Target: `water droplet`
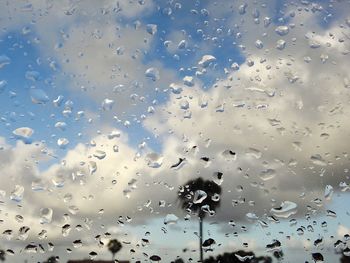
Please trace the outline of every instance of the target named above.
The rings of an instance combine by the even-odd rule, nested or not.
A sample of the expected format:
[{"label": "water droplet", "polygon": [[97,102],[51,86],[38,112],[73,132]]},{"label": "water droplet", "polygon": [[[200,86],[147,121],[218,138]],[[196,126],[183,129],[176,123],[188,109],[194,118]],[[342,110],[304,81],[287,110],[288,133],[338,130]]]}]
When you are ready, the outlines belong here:
[{"label": "water droplet", "polygon": [[30,138],[34,132],[33,129],[32,129],[28,127],[21,127],[14,130],[13,133],[17,139],[19,139],[26,143],[30,143],[31,142]]},{"label": "water droplet", "polygon": [[39,89],[31,89],[30,92],[32,102],[36,104],[44,104],[48,102],[49,101],[49,97],[47,95],[43,90]]},{"label": "water droplet", "polygon": [[27,245],[24,249],[25,252],[28,253],[36,253],[38,248],[37,249],[37,245],[33,243],[31,243]]},{"label": "water droplet", "polygon": [[334,190],[332,186],[330,185],[326,185],[325,190],[324,196],[326,199],[327,200],[331,200],[332,196],[334,192]]},{"label": "water droplet", "polygon": [[183,90],[181,86],[177,84],[173,83],[172,82],[169,86],[169,87],[173,94],[180,94]]},{"label": "water droplet", "polygon": [[254,213],[247,213],[246,216],[249,220],[253,220],[254,221],[259,219],[259,217]]},{"label": "water droplet", "polygon": [[281,50],[283,50],[286,46],[286,41],[281,39],[279,39],[276,43],[276,49]]},{"label": "water droplet", "polygon": [[24,187],[20,185],[15,185],[15,187],[13,191],[11,192],[10,199],[17,202],[21,202],[23,198],[24,191]]},{"label": "water droplet", "polygon": [[53,214],[53,210],[50,208],[41,208],[40,211],[40,223],[43,224],[47,224],[51,223]]},{"label": "water droplet", "polygon": [[148,153],[145,158],[146,161],[148,166],[152,168],[157,168],[161,167],[161,166],[163,162],[163,156],[157,153]]},{"label": "water droplet", "polygon": [[207,193],[205,191],[201,190],[196,190],[194,194],[193,201],[194,204],[198,204],[203,202],[207,197]]},{"label": "water droplet", "polygon": [[108,111],[112,110],[113,106],[115,102],[114,100],[106,98],[107,99],[104,99],[102,103],[102,107],[104,111]]},{"label": "water droplet", "polygon": [[210,238],[208,239],[206,239],[202,244],[202,245],[204,248],[209,247],[217,243],[216,242],[214,239]]},{"label": "water droplet", "polygon": [[319,166],[327,166],[327,162],[323,159],[321,155],[317,154],[313,155],[310,158],[312,163]]},{"label": "water droplet", "polygon": [[194,86],[194,78],[191,76],[185,76],[183,79],[185,85],[190,87]]},{"label": "water droplet", "polygon": [[69,140],[65,138],[59,138],[57,141],[57,145],[60,147],[58,148],[65,149],[68,144],[69,144]]},{"label": "water droplet", "polygon": [[255,148],[248,148],[247,152],[246,150],[246,155],[250,157],[253,157],[257,159],[260,159],[262,155],[261,151]]},{"label": "water droplet", "polygon": [[1,69],[5,66],[11,63],[11,60],[8,56],[4,55],[0,55],[0,69]]},{"label": "water droplet", "polygon": [[82,247],[83,244],[81,240],[77,240],[73,241],[73,246],[74,248],[78,248]]},{"label": "water droplet", "polygon": [[94,251],[91,251],[89,254],[90,259],[93,260],[97,257],[98,254]]},{"label": "water droplet", "polygon": [[153,81],[156,81],[160,79],[160,74],[158,69],[153,67],[149,68],[145,71],[145,76]]},{"label": "water droplet", "polygon": [[184,49],[187,47],[187,41],[185,40],[181,40],[178,45],[178,49],[181,49],[179,50]]},{"label": "water droplet", "polygon": [[214,56],[210,55],[204,55],[198,63],[198,65],[202,66],[204,68],[208,67],[210,64],[211,63],[215,61],[217,59]]},{"label": "water droplet", "polygon": [[281,249],[281,242],[279,240],[275,240],[271,243],[266,245],[267,252],[280,251]]},{"label": "water droplet", "polygon": [[276,171],[273,169],[267,169],[262,171],[261,170],[259,177],[264,181],[270,180],[274,178],[276,175]]},{"label": "water droplet", "polygon": [[118,138],[119,138],[121,134],[120,131],[116,130],[111,131],[108,135],[108,139],[113,140],[111,139]]},{"label": "water droplet", "polygon": [[101,150],[96,150],[93,155],[95,157],[100,160],[104,159],[106,156],[106,152],[105,152]]},{"label": "water droplet", "polygon": [[287,218],[291,216],[292,215],[296,214],[297,210],[297,204],[293,202],[289,201],[285,201],[283,202],[282,202],[280,207],[271,209],[271,213],[275,216],[279,218]]},{"label": "water droplet", "polygon": [[319,263],[324,262],[324,258],[322,254],[320,253],[312,253],[312,257],[315,263]]},{"label": "water droplet", "polygon": [[64,224],[66,225],[62,226],[61,232],[63,236],[63,237],[67,237],[69,234],[72,228],[71,227],[69,224]]},{"label": "water droplet", "polygon": [[0,83],[0,93],[2,93],[6,87],[7,85],[7,81],[5,80],[1,80]]},{"label": "water droplet", "polygon": [[28,233],[30,229],[28,226],[24,226],[20,227],[20,228],[18,232],[18,239],[21,240],[26,240],[28,238],[28,234],[30,233]]},{"label": "water droplet", "polygon": [[222,154],[226,161],[235,161],[237,159],[237,155],[236,152],[235,152],[231,150],[225,150]]},{"label": "water droplet", "polygon": [[172,214],[167,214],[164,220],[164,223],[165,225],[176,224],[178,220],[178,217],[176,215]]},{"label": "water droplet", "polygon": [[155,35],[157,32],[157,25],[155,24],[148,24],[147,23],[146,28],[147,33],[152,34],[150,35]]},{"label": "water droplet", "polygon": [[40,81],[40,73],[36,71],[27,71],[25,74],[25,78],[34,82],[38,81],[39,79]]},{"label": "water droplet", "polygon": [[287,35],[289,32],[289,27],[287,26],[278,26],[275,30],[276,33],[281,36]]},{"label": "water droplet", "polygon": [[262,49],[263,47],[264,46],[262,41],[260,40],[256,40],[255,45],[258,49]]},{"label": "water droplet", "polygon": [[186,163],[186,158],[179,158],[178,162],[172,165],[171,165],[170,169],[178,170],[179,169],[183,167]]},{"label": "water droplet", "polygon": [[62,131],[64,131],[66,129],[67,125],[65,122],[56,122],[55,127],[56,128]]},{"label": "water droplet", "polygon": [[150,258],[151,261],[156,261],[157,262],[161,261],[161,257],[157,255],[152,255]]},{"label": "water droplet", "polygon": [[217,185],[221,185],[222,184],[224,180],[223,179],[223,173],[221,172],[214,172],[213,175],[213,180]]}]

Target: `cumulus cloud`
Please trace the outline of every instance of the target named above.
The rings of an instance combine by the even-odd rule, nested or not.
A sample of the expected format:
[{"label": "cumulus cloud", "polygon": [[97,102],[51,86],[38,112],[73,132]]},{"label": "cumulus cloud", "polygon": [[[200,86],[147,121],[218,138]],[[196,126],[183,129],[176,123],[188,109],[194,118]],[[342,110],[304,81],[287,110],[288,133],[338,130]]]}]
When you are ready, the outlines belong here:
[{"label": "cumulus cloud", "polygon": [[[297,15],[286,23],[288,34],[275,32],[281,30],[274,22],[267,27],[262,23],[249,22],[254,19],[247,16],[247,25],[242,24],[239,30],[244,33],[245,53],[247,57],[246,63],[240,65],[239,71],[230,72],[227,77],[218,81],[208,92],[197,87],[183,87],[183,92],[172,96],[166,104],[158,108],[154,116],[146,120],[145,125],[148,129],[158,134],[164,141],[164,155],[168,158],[186,156],[191,162],[177,173],[189,179],[200,175],[210,179],[215,171],[224,171],[223,198],[223,209],[218,213],[218,217],[243,219],[245,214],[250,211],[261,215],[270,213],[270,207],[279,206],[283,200],[290,200],[300,205],[300,214],[305,213],[307,206],[310,212],[319,210],[316,198],[324,199],[324,187],[329,184],[339,191],[339,183],[347,179],[345,164],[348,158],[345,142],[349,128],[346,121],[347,104],[349,93],[344,81],[348,74],[345,59],[349,45],[347,41],[342,40],[349,27],[333,25],[326,29],[322,28],[311,15],[300,12],[301,18]],[[237,153],[237,161],[227,164],[221,154],[228,149]],[[195,145],[200,149],[196,159],[190,159],[185,153],[185,149]],[[211,166],[205,168],[198,159],[205,156],[212,160]],[[287,43],[283,50],[276,48],[276,42],[281,38]],[[231,200],[244,200],[236,209],[232,207]],[[260,36],[264,43],[263,50],[256,46],[256,41]],[[238,193],[235,189],[242,186],[244,191]],[[304,21],[300,26],[293,20]],[[254,12],[247,6],[247,13]],[[259,37],[255,32],[263,32]],[[261,21],[265,13],[261,12]]]}]

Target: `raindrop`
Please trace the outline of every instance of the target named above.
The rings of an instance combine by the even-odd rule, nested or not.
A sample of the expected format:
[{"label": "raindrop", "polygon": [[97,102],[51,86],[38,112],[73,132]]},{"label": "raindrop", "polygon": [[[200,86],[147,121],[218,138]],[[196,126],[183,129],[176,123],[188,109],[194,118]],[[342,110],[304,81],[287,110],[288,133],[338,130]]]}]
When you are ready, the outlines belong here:
[{"label": "raindrop", "polygon": [[332,186],[330,185],[326,185],[325,190],[324,196],[326,200],[330,200],[332,197],[334,190]]},{"label": "raindrop", "polygon": [[67,237],[69,234],[71,230],[71,226],[68,224],[64,224],[66,225],[62,226],[61,232],[64,237]]},{"label": "raindrop", "polygon": [[24,191],[24,187],[20,185],[15,185],[15,187],[13,191],[12,191],[10,195],[10,199],[17,202],[21,202],[23,198]]},{"label": "raindrop", "polygon": [[278,26],[275,30],[276,33],[281,36],[287,35],[289,32],[289,27],[287,26]]},{"label": "raindrop", "polygon": [[236,152],[235,152],[231,150],[225,150],[222,154],[226,161],[232,161],[236,160],[237,157]]},{"label": "raindrop", "polygon": [[25,252],[28,253],[36,253],[38,249],[37,245],[33,243],[31,243],[27,245],[24,249]]},{"label": "raindrop", "polygon": [[261,151],[255,148],[248,148],[247,152],[246,150],[246,155],[250,157],[254,157],[256,159],[260,159],[262,155]]},{"label": "raindrop", "polygon": [[50,208],[41,208],[40,211],[40,223],[42,224],[46,224],[51,223],[53,214],[53,210]]},{"label": "raindrop", "polygon": [[324,262],[324,258],[322,254],[320,253],[312,253],[312,257],[315,263],[319,263]]},{"label": "raindrop", "polygon": [[68,144],[69,144],[69,140],[66,138],[59,138],[57,141],[57,145],[60,147],[58,148],[65,149]]},{"label": "raindrop", "polygon": [[217,59],[214,56],[210,55],[204,55],[198,63],[198,65],[202,66],[204,68],[208,67],[210,64],[211,63],[215,61]]},{"label": "raindrop", "polygon": [[194,86],[194,80],[192,76],[185,76],[183,79],[185,85],[190,87]]},{"label": "raindrop", "polygon": [[267,181],[273,179],[276,175],[276,171],[273,169],[267,169],[262,171],[261,171],[259,176],[263,181]]},{"label": "raindrop", "polygon": [[155,35],[157,32],[157,25],[155,24],[148,24],[147,23],[146,28],[147,33],[152,34],[150,35]]},{"label": "raindrop", "polygon": [[178,220],[178,217],[176,215],[172,214],[167,214],[164,220],[164,224],[167,225],[176,224]]},{"label": "raindrop", "polygon": [[23,140],[23,142],[28,143],[30,143],[31,142],[30,138],[34,132],[33,129],[32,129],[28,127],[21,127],[14,130],[13,133],[17,139]]},{"label": "raindrop", "polygon": [[93,260],[97,257],[97,253],[95,251],[91,251],[89,254],[90,259]]},{"label": "raindrop", "polygon": [[152,80],[152,81],[156,81],[160,79],[160,74],[158,69],[153,67],[149,68],[145,71],[145,77],[146,77]]},{"label": "raindrop", "polygon": [[67,125],[65,122],[58,122],[55,124],[55,128],[57,128],[61,130],[62,131],[64,131],[66,129]]},{"label": "raindrop", "polygon": [[275,216],[279,218],[287,218],[291,216],[292,215],[296,214],[297,210],[297,204],[293,202],[289,201],[285,201],[283,202],[282,202],[280,207],[271,209],[271,213]]},{"label": "raindrop", "polygon": [[5,80],[1,80],[0,83],[0,93],[2,93],[6,87],[7,85],[7,81]]},{"label": "raindrop", "polygon": [[77,240],[73,241],[73,246],[74,248],[78,248],[82,247],[83,244],[81,240]]},{"label": "raindrop", "polygon": [[214,172],[213,175],[213,179],[214,183],[218,184],[216,185],[220,185],[222,184],[224,180],[223,179],[223,173],[221,172]]},{"label": "raindrop", "polygon": [[96,162],[92,161],[89,161],[89,173],[90,175],[94,174],[97,170],[97,166]]},{"label": "raindrop", "polygon": [[101,150],[96,150],[93,155],[95,157],[100,160],[104,159],[106,156],[106,152],[105,152]]},{"label": "raindrop", "polygon": [[278,240],[273,240],[273,242],[269,244],[266,245],[266,248],[268,252],[279,251],[281,250],[281,242]]},{"label": "raindrop", "polygon": [[281,39],[277,41],[276,44],[276,49],[281,50],[283,50],[286,46],[286,41]]},{"label": "raindrop", "polygon": [[256,40],[255,45],[258,49],[262,49],[263,47],[264,46],[262,41],[260,40]]},{"label": "raindrop", "polygon": [[319,166],[327,166],[327,162],[323,159],[321,155],[317,154],[313,155],[310,158],[312,163]]},{"label": "raindrop", "polygon": [[31,89],[30,92],[31,97],[31,101],[36,104],[44,104],[48,102],[49,100],[49,98],[45,92],[46,91],[44,91],[40,89]]},{"label": "raindrop", "polygon": [[157,255],[152,255],[150,258],[151,261],[156,261],[157,262],[161,261],[161,257]]},{"label": "raindrop", "polygon": [[209,247],[217,243],[216,242],[214,239],[210,238],[208,239],[206,239],[202,244],[202,245],[204,248]]},{"label": "raindrop", "polygon": [[114,100],[106,98],[107,99],[104,99],[102,103],[102,107],[104,111],[108,111],[112,110],[113,106],[115,102]]},{"label": "raindrop", "polygon": [[25,78],[34,82],[38,81],[39,79],[40,81],[40,73],[36,71],[27,71],[25,74]]},{"label": "raindrop", "polygon": [[201,190],[196,190],[194,194],[193,201],[194,204],[198,204],[203,202],[207,197],[207,193],[205,191]]},{"label": "raindrop", "polygon": [[259,219],[259,217],[254,213],[247,213],[246,216],[249,220],[253,220],[254,221]]},{"label": "raindrop", "polygon": [[1,69],[5,66],[11,63],[11,60],[8,56],[4,55],[0,55],[0,69]]},{"label": "raindrop", "polygon": [[163,156],[157,153],[148,153],[145,158],[146,161],[148,166],[152,168],[157,168],[161,167],[161,166],[163,162]]},{"label": "raindrop", "polygon": [[179,158],[178,162],[172,165],[171,165],[170,169],[174,169],[177,170],[181,168],[185,165],[186,161],[186,158]]}]

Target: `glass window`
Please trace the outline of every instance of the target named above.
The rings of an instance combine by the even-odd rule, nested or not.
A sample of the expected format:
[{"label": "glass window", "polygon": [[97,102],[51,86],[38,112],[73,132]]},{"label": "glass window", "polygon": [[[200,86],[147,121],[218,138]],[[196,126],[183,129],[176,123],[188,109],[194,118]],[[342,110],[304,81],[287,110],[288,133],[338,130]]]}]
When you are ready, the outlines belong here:
[{"label": "glass window", "polygon": [[242,262],[350,262],[350,184],[349,171],[350,123],[350,1],[209,0],[1,0],[0,8],[0,262],[177,262],[229,263]]}]

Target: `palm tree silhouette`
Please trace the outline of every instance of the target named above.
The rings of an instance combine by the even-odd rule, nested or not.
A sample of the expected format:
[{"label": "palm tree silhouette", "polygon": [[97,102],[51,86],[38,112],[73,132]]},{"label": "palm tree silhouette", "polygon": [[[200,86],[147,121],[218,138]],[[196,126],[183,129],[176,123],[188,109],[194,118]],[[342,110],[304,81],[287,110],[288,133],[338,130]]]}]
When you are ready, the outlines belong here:
[{"label": "palm tree silhouette", "polygon": [[121,250],[122,246],[122,244],[116,239],[112,239],[112,241],[111,239],[107,245],[108,249],[112,254],[112,260],[116,259],[115,258],[115,254]]},{"label": "palm tree silhouette", "polygon": [[200,258],[200,262],[203,262],[203,220],[207,213],[211,214],[215,214],[216,208],[220,206],[220,201],[221,187],[214,182],[209,180],[204,180],[200,177],[189,181],[183,186],[182,186],[178,192],[178,199],[180,200],[182,208],[189,212],[197,214],[199,221],[199,236]]}]

